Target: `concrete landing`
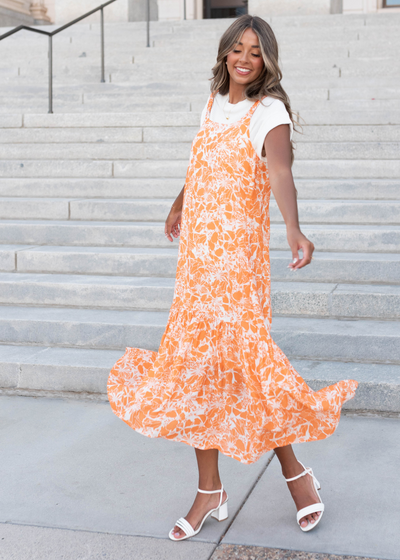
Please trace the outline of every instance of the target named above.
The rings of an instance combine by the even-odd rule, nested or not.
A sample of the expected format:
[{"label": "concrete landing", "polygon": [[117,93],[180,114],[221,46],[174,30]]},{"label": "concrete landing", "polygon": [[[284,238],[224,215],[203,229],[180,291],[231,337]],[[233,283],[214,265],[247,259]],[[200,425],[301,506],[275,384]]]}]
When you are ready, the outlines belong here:
[{"label": "concrete landing", "polygon": [[226,522],[207,521],[199,536],[184,543],[172,543],[166,537],[175,520],[186,513],[194,496],[197,480],[194,453],[189,446],[159,439],[152,440],[137,434],[112,414],[109,403],[2,396],[0,400],[0,477],[3,482],[0,486],[0,560],[64,560],[91,559],[124,560],[129,558],[150,560],[271,558],[253,547],[282,550],[279,558],[304,558],[289,551],[303,551],[306,559],[328,558],[327,554],[334,554],[398,560],[400,547],[400,524],[398,470],[399,460],[400,418],[389,418],[344,416],[335,434],[327,440],[295,446],[299,459],[313,468],[322,485],[321,495],[326,505],[324,517],[317,529],[307,534],[301,532],[295,523],[295,509],[280,472],[277,460],[267,453],[259,462],[248,467],[221,455],[220,465],[223,481],[229,493],[230,517]]}]

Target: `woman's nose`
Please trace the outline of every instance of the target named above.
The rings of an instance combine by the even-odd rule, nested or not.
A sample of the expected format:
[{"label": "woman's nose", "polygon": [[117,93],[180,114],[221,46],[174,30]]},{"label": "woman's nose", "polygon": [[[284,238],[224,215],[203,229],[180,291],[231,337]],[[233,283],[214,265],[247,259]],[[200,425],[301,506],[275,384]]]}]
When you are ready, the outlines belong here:
[{"label": "woman's nose", "polygon": [[249,63],[250,59],[249,53],[242,53],[242,55],[239,62],[244,62]]}]

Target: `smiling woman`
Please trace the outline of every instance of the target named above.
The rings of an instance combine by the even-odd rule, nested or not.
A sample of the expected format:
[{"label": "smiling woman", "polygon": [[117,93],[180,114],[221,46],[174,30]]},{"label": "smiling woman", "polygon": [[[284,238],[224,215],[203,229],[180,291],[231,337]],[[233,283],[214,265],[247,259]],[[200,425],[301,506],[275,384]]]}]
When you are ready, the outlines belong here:
[{"label": "smiling woman", "polygon": [[312,529],[321,521],[324,507],[318,492],[319,484],[312,471],[297,460],[291,444],[327,438],[337,428],[343,403],[353,397],[358,382],[352,380],[342,381],[314,393],[271,338],[271,306],[269,244],[270,232],[269,201],[272,190],[286,225],[287,240],[292,252],[291,270],[296,271],[311,263],[314,244],[300,231],[296,193],[291,168],[293,157],[291,138],[293,119],[289,100],[281,85],[277,43],[271,27],[261,18],[243,15],[231,25],[221,39],[209,98],[203,112],[201,128],[193,141],[185,185],[172,207],[165,224],[165,234],[170,241],[181,236],[174,299],[158,353],[130,347],[115,365],[109,377],[108,392],[112,409],[132,428],[149,437],[161,437],[187,443],[195,448],[199,472],[199,491],[187,516],[178,520],[168,536],[176,542],[198,534],[209,515],[221,521],[228,517],[228,496],[221,482],[218,467],[219,451],[244,463],[252,463],[274,448],[298,511],[297,522],[303,532]]}]

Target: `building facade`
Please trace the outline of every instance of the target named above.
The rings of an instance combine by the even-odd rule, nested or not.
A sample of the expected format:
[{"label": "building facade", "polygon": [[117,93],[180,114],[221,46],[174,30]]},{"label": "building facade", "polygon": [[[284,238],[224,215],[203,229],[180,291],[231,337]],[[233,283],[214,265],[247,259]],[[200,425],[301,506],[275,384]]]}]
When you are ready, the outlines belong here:
[{"label": "building facade", "polygon": [[[261,16],[327,14],[334,13],[354,14],[358,13],[369,13],[392,10],[396,11],[400,10],[400,0],[150,0],[151,19],[164,21],[173,20],[192,19],[234,17],[247,12]],[[102,0],[81,0],[77,1],[61,0],[0,0],[0,26],[12,26],[22,24],[47,24],[52,23],[63,24],[94,8],[101,4]],[[107,21],[142,21],[146,19],[147,11],[147,0],[119,0],[105,9]],[[92,17],[93,22],[98,20],[98,15]]]}]

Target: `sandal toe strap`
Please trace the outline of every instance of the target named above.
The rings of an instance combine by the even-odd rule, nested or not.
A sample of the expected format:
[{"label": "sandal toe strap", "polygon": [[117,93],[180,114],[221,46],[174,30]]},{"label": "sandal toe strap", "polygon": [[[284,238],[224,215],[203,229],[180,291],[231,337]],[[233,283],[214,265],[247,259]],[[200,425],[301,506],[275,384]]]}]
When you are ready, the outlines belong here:
[{"label": "sandal toe strap", "polygon": [[179,518],[175,524],[177,526],[184,531],[187,537],[192,537],[195,533],[195,532],[193,528],[187,520],[183,518]]},{"label": "sandal toe strap", "polygon": [[320,503],[316,503],[301,509],[297,513],[297,523],[299,524],[300,520],[304,517],[313,513],[321,512],[321,514],[324,510],[324,505],[321,501]]}]

